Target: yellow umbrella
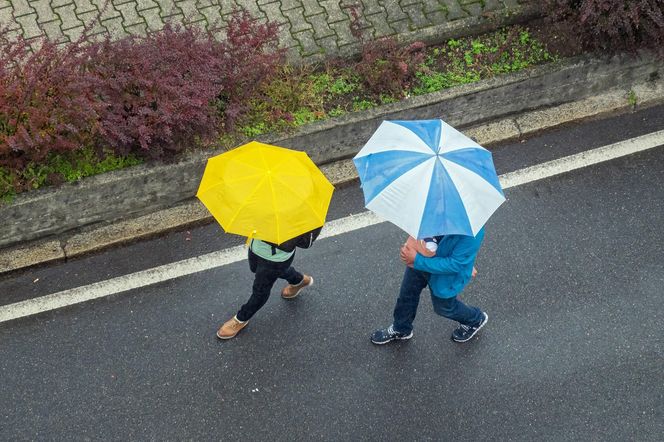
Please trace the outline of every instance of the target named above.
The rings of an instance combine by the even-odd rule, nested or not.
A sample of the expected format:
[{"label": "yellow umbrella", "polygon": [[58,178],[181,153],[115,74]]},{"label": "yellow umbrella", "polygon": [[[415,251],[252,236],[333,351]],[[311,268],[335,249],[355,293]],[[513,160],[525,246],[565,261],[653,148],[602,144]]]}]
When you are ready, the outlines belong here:
[{"label": "yellow umbrella", "polygon": [[306,153],[254,141],[209,159],[198,190],[197,196],[221,225],[226,232],[263,240],[278,244],[323,225],[334,188]]}]

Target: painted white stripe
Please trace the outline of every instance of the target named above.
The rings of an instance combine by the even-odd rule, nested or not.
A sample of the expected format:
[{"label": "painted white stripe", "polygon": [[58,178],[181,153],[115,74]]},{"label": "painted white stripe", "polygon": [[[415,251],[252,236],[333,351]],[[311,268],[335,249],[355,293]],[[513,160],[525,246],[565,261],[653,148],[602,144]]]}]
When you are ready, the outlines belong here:
[{"label": "painted white stripe", "polygon": [[[0,307],[0,323],[60,308],[143,287],[161,282],[220,267],[244,260],[247,256],[247,249],[243,246],[237,246],[231,248],[164,265],[80,287],[59,292]],[[319,238],[331,237],[384,222],[371,212],[363,213],[328,222]]]},{"label": "painted white stripe", "polygon": [[14,319],[79,303],[142,287],[153,284],[236,262],[246,257],[246,250],[244,246],[238,246],[232,248],[145,270],[80,287],[4,306],[0,310],[0,323]]},{"label": "painted white stripe", "polygon": [[[219,267],[246,259],[246,250],[242,245],[228,249],[200,256],[80,287],[0,307],[0,323],[134,289]],[[501,186],[505,189],[531,182],[664,145],[664,130],[544,163],[500,176]],[[363,213],[328,222],[320,238],[332,237],[383,222],[382,219],[370,212]]]},{"label": "painted white stripe", "polygon": [[500,182],[503,189],[520,185],[596,164],[664,145],[664,130],[648,134],[562,158],[501,175]]}]

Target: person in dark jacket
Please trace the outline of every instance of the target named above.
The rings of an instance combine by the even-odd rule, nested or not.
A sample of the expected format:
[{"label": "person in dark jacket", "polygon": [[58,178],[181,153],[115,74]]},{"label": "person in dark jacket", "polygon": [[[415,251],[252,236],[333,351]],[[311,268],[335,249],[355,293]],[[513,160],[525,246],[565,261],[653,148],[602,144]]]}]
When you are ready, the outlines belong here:
[{"label": "person in dark jacket", "polygon": [[248,323],[249,319],[267,302],[273,286],[278,279],[284,279],[289,283],[280,291],[283,299],[292,299],[298,296],[303,289],[312,285],[314,281],[311,276],[300,273],[291,265],[294,259],[296,248],[309,248],[320,234],[322,226],[278,245],[256,239],[251,240],[248,252],[248,258],[250,269],[255,275],[251,297],[240,309],[237,314],[223,324],[217,331],[217,337],[224,340],[234,338]]},{"label": "person in dark jacket", "polygon": [[458,322],[459,326],[453,332],[451,337],[454,342],[467,342],[488,322],[488,315],[479,308],[465,304],[457,297],[475,274],[474,262],[484,237],[484,227],[474,237],[461,235],[447,235],[435,238],[436,247],[430,248],[410,240],[402,246],[400,256],[403,262],[407,265],[393,315],[393,323],[386,328],[377,330],[371,335],[371,341],[375,344],[385,344],[394,340],[407,340],[413,336],[413,322],[415,318],[421,293],[424,288],[429,287],[434,311],[439,315]]}]

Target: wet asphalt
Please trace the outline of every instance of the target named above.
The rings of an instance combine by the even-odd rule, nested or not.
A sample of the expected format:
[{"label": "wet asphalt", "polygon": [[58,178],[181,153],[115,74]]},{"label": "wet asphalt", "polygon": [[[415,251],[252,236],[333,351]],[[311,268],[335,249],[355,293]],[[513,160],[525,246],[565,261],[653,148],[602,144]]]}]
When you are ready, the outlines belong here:
[{"label": "wet asphalt", "polygon": [[[463,299],[489,312],[490,321],[477,338],[466,344],[454,344],[448,337],[456,324],[433,314],[428,292],[423,292],[413,340],[376,347],[368,341],[373,328],[388,325],[403,271],[397,250],[405,235],[387,222],[317,242],[312,249],[297,251],[295,266],[316,278],[316,284],[295,300],[280,300],[276,286],[271,299],[237,338],[223,343],[214,338],[215,329],[238,309],[248,296],[252,277],[245,261],[0,325],[0,440],[223,440],[240,437],[249,440],[622,440],[659,441],[664,433],[664,333],[660,327],[664,294],[664,145],[651,150],[507,190],[507,201],[490,220],[477,264],[479,275],[465,290]],[[216,225],[207,225],[75,260],[3,277],[0,283],[2,304],[78,286],[239,244],[240,239],[223,234]],[[493,148],[495,163],[501,173],[664,128],[664,107],[568,127]],[[329,219],[363,211],[361,193],[355,184],[337,191]]]}]

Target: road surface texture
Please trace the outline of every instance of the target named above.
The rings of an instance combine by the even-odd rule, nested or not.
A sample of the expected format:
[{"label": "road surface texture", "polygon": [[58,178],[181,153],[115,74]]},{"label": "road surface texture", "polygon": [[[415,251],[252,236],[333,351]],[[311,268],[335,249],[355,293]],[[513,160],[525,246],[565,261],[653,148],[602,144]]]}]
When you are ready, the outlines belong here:
[{"label": "road surface texture", "polygon": [[[406,235],[387,222],[319,240],[312,249],[297,251],[295,266],[316,278],[315,285],[293,300],[280,299],[277,285],[269,302],[235,339],[221,343],[214,335],[217,327],[231,316],[248,297],[252,279],[246,260],[38,315],[0,323],[0,439],[5,440],[357,440],[525,440],[660,441],[664,436],[664,332],[661,327],[664,292],[664,146],[505,190],[507,201],[491,219],[476,265],[480,274],[467,288],[462,299],[487,311],[491,320],[472,342],[457,345],[448,338],[455,324],[434,314],[427,290],[423,294],[411,341],[372,346],[368,336],[377,327],[389,325],[403,270],[397,252]],[[0,280],[3,305],[64,290],[239,244],[239,240],[221,233],[211,224],[66,263],[13,274]],[[566,128],[495,149],[496,167],[503,173],[663,128],[662,107],[626,116]],[[361,192],[356,184],[337,191],[330,219],[363,211]]]}]

